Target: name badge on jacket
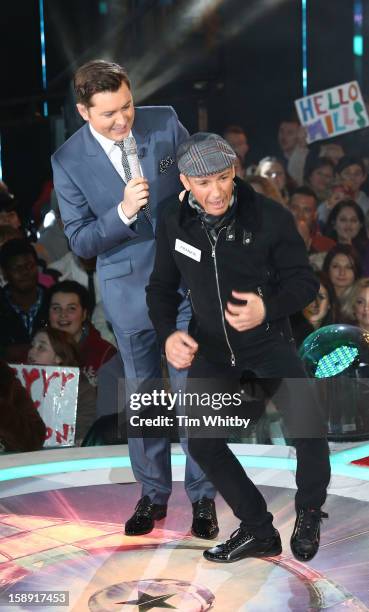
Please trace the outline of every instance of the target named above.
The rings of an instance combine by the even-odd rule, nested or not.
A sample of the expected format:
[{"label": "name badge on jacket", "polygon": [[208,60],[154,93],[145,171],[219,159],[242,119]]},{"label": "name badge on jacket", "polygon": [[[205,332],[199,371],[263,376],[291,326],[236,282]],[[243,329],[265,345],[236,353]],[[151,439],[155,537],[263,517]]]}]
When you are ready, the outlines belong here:
[{"label": "name badge on jacket", "polygon": [[201,250],[200,250],[193,246],[179,239],[176,239],[175,245],[175,249],[176,251],[197,261],[200,262],[201,258]]}]

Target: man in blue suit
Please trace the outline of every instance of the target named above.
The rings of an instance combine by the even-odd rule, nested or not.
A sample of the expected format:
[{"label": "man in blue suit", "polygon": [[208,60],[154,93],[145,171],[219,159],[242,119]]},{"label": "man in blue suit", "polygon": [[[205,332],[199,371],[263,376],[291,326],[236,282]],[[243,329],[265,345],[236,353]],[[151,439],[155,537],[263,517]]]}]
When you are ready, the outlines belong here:
[{"label": "man in blue suit", "polygon": [[[179,121],[173,107],[134,107],[129,79],[123,68],[115,63],[94,60],[77,69],[74,81],[78,112],[87,123],[68,139],[52,156],[54,183],[66,234],[73,252],[84,258],[97,257],[97,271],[106,314],[113,327],[124,364],[125,377],[128,388],[132,393],[137,382],[161,378],[161,348],[147,312],[145,292],[153,265],[155,252],[155,226],[161,202],[181,190],[175,155],[178,145],[188,137],[188,132]],[[142,484],[142,495],[131,518],[125,523],[125,533],[130,536],[148,533],[153,529],[155,521],[165,517],[172,483],[169,438],[129,438],[129,448],[132,467],[136,480]],[[182,443],[187,456],[185,487],[193,506],[192,534],[208,539],[216,537],[218,530],[214,501],[215,490],[198,466],[187,453],[187,444]],[[179,329],[186,330],[190,315],[189,302],[183,297],[178,318]],[[124,156],[124,139],[133,137],[137,144],[137,154],[133,160]],[[170,367],[171,379],[177,388],[184,374]],[[131,170],[134,161],[137,170]]]}]

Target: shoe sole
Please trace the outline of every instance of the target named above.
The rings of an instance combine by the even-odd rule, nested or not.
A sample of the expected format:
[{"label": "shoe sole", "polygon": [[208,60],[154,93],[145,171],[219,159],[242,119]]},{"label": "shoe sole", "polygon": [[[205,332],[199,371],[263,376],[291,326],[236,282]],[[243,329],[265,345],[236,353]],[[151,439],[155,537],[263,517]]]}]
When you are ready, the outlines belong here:
[{"label": "shoe sole", "polygon": [[[151,529],[143,531],[137,532],[138,531],[132,532],[127,532],[125,529],[125,535],[129,536],[144,535],[152,532],[155,527],[155,524]],[[167,514],[166,512],[164,513],[160,513],[154,516],[154,521],[159,521],[165,518]]]},{"label": "shoe sole", "polygon": [[219,563],[231,563],[239,561],[244,559],[251,558],[261,558],[279,556],[282,552],[282,546],[277,549],[272,549],[268,551],[261,553],[257,553],[250,555],[241,556],[230,559],[221,559],[209,558],[202,554],[207,561]]}]

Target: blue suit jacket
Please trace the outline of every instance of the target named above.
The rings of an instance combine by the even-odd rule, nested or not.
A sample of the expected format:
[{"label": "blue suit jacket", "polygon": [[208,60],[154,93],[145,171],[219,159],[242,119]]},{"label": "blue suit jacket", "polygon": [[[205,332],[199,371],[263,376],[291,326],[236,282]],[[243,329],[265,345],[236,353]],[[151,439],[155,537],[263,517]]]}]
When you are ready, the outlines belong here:
[{"label": "blue suit jacket", "polygon": [[[179,121],[173,107],[137,107],[132,132],[136,140],[143,175],[148,179],[150,192],[150,208],[152,212],[154,228],[140,211],[137,222],[131,227],[124,224],[118,214],[117,208],[123,197],[125,184],[86,124],[68,139],[52,156],[54,183],[65,231],[73,252],[84,258],[97,257],[97,268],[101,292],[107,316],[114,326],[116,333],[153,328],[147,313],[145,290],[154,263],[155,247],[154,229],[161,202],[181,189],[176,159],[176,150],[179,144],[188,137],[188,132]],[[175,161],[164,172],[160,172],[160,161],[169,157]]]}]

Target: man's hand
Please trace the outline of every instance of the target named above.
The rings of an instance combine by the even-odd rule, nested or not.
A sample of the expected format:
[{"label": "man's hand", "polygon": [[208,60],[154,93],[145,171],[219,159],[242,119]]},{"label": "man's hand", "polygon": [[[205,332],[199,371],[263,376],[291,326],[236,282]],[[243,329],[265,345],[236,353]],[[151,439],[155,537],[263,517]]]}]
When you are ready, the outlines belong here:
[{"label": "man's hand", "polygon": [[143,206],[147,204],[149,195],[149,186],[147,180],[143,177],[139,177],[130,180],[125,187],[124,195],[124,199],[121,206],[123,212],[128,219],[134,216]]},{"label": "man's hand", "polygon": [[167,338],[165,345],[165,351],[168,362],[176,368],[179,369],[189,368],[198,349],[198,345],[193,338],[183,331],[176,331]]},{"label": "man's hand", "polygon": [[263,301],[260,296],[259,296],[254,293],[243,293],[232,291],[232,296],[239,300],[245,301],[245,305],[237,305],[227,302],[227,307],[225,311],[225,317],[228,323],[235,329],[241,332],[254,328],[263,322],[266,312]]}]

